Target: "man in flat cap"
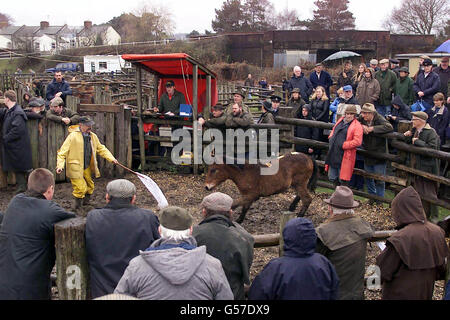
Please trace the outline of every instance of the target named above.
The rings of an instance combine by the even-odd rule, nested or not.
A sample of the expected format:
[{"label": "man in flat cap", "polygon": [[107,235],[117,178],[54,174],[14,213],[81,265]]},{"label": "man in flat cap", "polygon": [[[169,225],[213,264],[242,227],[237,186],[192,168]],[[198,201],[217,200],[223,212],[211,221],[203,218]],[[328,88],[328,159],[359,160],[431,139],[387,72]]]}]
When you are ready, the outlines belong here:
[{"label": "man in flat cap", "polygon": [[[439,137],[435,130],[427,123],[428,117],[427,113],[420,111],[410,113],[412,116],[412,129],[404,133],[405,137],[406,137],[405,142],[416,147],[423,147],[439,150]],[[410,167],[430,173],[435,175],[439,175],[439,168],[438,159],[424,155],[414,154],[409,154],[409,158],[407,162]],[[419,176],[415,176],[412,184],[418,193],[432,199],[437,199],[437,183]],[[438,216],[437,207],[427,202],[422,200],[423,206],[428,220],[435,222]]]},{"label": "man in flat cap", "polygon": [[339,299],[344,300],[364,300],[364,279],[367,241],[373,234],[373,230],[370,224],[356,214],[354,210],[360,204],[354,200],[353,193],[350,188],[343,186],[338,186],[330,198],[324,200],[328,205],[328,219],[317,227],[316,232],[318,237],[317,242],[316,252],[325,256],[334,266],[339,279]]},{"label": "man in flat cap", "polygon": [[139,254],[139,250],[144,250],[150,246],[152,242],[160,237],[158,232],[159,222],[158,218],[151,210],[141,209],[136,206],[136,188],[133,183],[125,179],[117,179],[108,183],[106,189],[106,207],[92,210],[88,213],[86,223],[86,242],[87,256],[90,272],[90,281],[92,298],[94,298],[113,293],[129,262]]},{"label": "man in flat cap", "polygon": [[377,59],[371,59],[369,63],[370,67],[371,68],[375,71],[373,72],[377,72],[379,69],[378,65],[379,63]]},{"label": "man in flat cap", "polygon": [[80,118],[79,114],[71,110],[64,107],[64,103],[63,99],[59,97],[55,97],[50,103],[50,110],[47,111],[46,116],[48,120],[54,121],[58,123],[64,124],[69,126],[70,125],[78,124]]},{"label": "man in flat cap", "polygon": [[321,63],[317,63],[315,67],[315,71],[311,72],[309,78],[314,90],[317,86],[321,86],[326,89],[325,90],[327,97],[330,97],[330,93],[329,89],[333,84],[333,82],[330,74],[327,72],[323,70],[323,64]]},{"label": "man in flat cap", "polygon": [[242,88],[237,88],[235,92],[233,94],[233,102],[229,104],[226,108],[225,114],[228,116],[229,115],[233,114],[233,104],[237,104],[241,106],[243,111],[250,114],[252,117],[252,115],[248,106],[244,103],[245,95],[245,94]]},{"label": "man in flat cap", "polygon": [[396,95],[400,96],[402,100],[406,105],[410,106],[414,103],[415,99],[415,94],[413,88],[414,81],[409,77],[409,69],[406,67],[401,67],[398,71],[399,76],[396,81],[395,91],[395,95]]},{"label": "man in flat cap", "polygon": [[245,300],[244,288],[244,284],[250,285],[250,269],[253,259],[253,251],[254,239],[242,226],[232,220],[232,213],[231,206],[234,200],[229,196],[219,192],[215,192],[205,197],[200,205],[202,214],[204,220],[200,222],[198,226],[194,227],[193,235],[196,240],[198,245],[205,245],[207,249],[207,253],[221,261],[226,276],[229,282],[235,300]]},{"label": "man in flat cap", "polygon": [[375,105],[377,112],[381,114],[384,117],[391,113],[391,103],[393,96],[397,79],[396,75],[393,71],[389,69],[389,59],[382,59],[380,62],[380,70],[375,73],[375,79],[379,82],[380,88],[380,94],[378,99]]},{"label": "man in flat cap", "polygon": [[204,119],[203,115],[199,115],[199,117],[198,122],[203,126],[207,128],[212,128],[223,129],[225,128],[225,124],[226,116],[224,112],[225,107],[221,104],[219,103],[214,106],[211,107],[211,115],[210,119],[206,120]]},{"label": "man in flat cap", "polygon": [[397,76],[398,77],[399,75],[398,71],[399,73],[400,66],[399,68],[400,61],[396,59],[391,59],[393,58],[389,59],[390,67],[389,66],[390,70],[392,70]]},{"label": "man in flat cap", "polygon": [[99,140],[96,134],[91,131],[94,123],[89,116],[84,116],[79,118],[79,126],[69,127],[69,134],[57,154],[56,174],[60,174],[64,169],[65,163],[67,162],[67,175],[71,180],[74,199],[73,210],[79,210],[81,206],[88,203],[94,190],[94,182],[92,179],[92,172],[97,179],[101,176],[97,164],[97,159],[96,155],[98,154],[107,160],[112,163],[117,164],[118,162],[111,153]]},{"label": "man in flat cap", "polygon": [[[448,87],[450,82],[450,74],[449,61],[449,57],[447,56],[442,58],[439,66],[434,68],[433,71],[434,72],[439,75],[440,79],[441,86],[439,92],[441,92],[444,94],[445,98],[449,97]],[[449,103],[448,99],[447,101],[447,105]]]},{"label": "man in flat cap", "polygon": [[[364,149],[373,153],[388,153],[388,142],[386,138],[376,136],[379,134],[385,134],[393,131],[393,127],[386,118],[380,115],[376,110],[374,105],[366,102],[361,109],[361,114],[358,119],[362,126],[364,134],[362,145]],[[384,175],[386,174],[386,160],[382,159],[377,159],[373,157],[364,157],[364,169],[366,172]],[[385,182],[368,178],[366,182],[368,193],[384,197],[385,187]]]},{"label": "man in flat cap", "polygon": [[180,104],[186,104],[184,94],[176,90],[174,80],[168,80],[165,85],[166,91],[161,95],[158,106],[154,107],[153,111],[172,116],[175,115],[179,115],[180,109]]},{"label": "man in flat cap", "polygon": [[45,109],[45,100],[41,98],[33,97],[32,97],[28,103],[28,107],[24,109],[25,114],[26,114],[28,119],[40,119],[44,118],[46,114]]},{"label": "man in flat cap", "polygon": [[433,100],[433,96],[439,91],[441,86],[440,81],[439,75],[432,71],[433,64],[431,59],[424,59],[422,64],[423,68],[423,72],[419,73],[413,86],[414,91],[418,100],[422,100],[427,113],[429,117],[433,115],[431,109],[434,105]]},{"label": "man in flat cap", "polygon": [[155,241],[144,251],[140,251],[138,256],[131,260],[116,288],[114,293],[130,295],[137,298],[147,300],[233,300],[233,294],[231,290],[220,261],[207,253],[205,246],[198,246],[196,241],[192,234],[193,217],[184,209],[173,205],[163,209],[160,214],[160,222],[159,231],[161,238]]}]

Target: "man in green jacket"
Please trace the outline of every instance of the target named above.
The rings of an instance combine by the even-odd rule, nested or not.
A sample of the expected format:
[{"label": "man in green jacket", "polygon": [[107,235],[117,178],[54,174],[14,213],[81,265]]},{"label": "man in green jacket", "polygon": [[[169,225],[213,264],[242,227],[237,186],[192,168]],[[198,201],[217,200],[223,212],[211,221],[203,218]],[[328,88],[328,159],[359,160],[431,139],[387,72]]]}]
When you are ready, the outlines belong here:
[{"label": "man in green jacket", "polygon": [[393,93],[395,93],[395,89],[397,78],[396,74],[391,70],[389,70],[389,59],[382,59],[380,62],[380,70],[375,73],[375,79],[379,82],[380,86],[380,95],[378,100],[376,104],[376,108],[377,112],[383,116],[383,117],[390,113],[391,109],[391,105],[392,97]]},{"label": "man in green jacket", "polygon": [[[388,148],[387,139],[385,138],[375,136],[375,134],[379,134],[388,133],[393,131],[393,126],[382,116],[377,112],[374,105],[366,102],[361,109],[361,114],[358,119],[362,126],[364,131],[362,147],[366,150],[375,153],[388,153]],[[386,161],[382,159],[378,159],[371,157],[364,157],[364,170],[367,172],[374,173],[382,175],[386,175]],[[375,183],[373,179],[366,179],[366,182],[368,193],[384,197],[385,187],[385,182],[377,180]]]},{"label": "man in green jacket", "polygon": [[50,120],[58,123],[62,123],[69,126],[74,125],[79,123],[79,118],[80,118],[79,114],[71,110],[64,107],[64,103],[63,99],[59,97],[55,97],[50,104],[50,110],[48,110],[46,114],[46,118]]},{"label": "man in green jacket", "polygon": [[409,106],[410,106],[414,103],[415,97],[414,91],[413,88],[414,81],[409,77],[409,71],[407,67],[403,67],[399,69],[399,77],[396,81],[395,92],[395,94],[400,96],[405,104]]},{"label": "man in green jacket", "polygon": [[159,103],[157,107],[154,107],[154,112],[158,112],[164,114],[166,114],[171,116],[175,115],[179,115],[180,109],[180,104],[186,104],[185,98],[183,94],[175,89],[175,83],[171,80],[166,81],[166,92],[162,94]]},{"label": "man in green jacket", "polygon": [[244,284],[250,284],[250,269],[253,259],[253,250],[254,240],[253,236],[237,223],[232,221],[232,213],[231,206],[234,200],[229,196],[219,192],[215,192],[204,198],[201,204],[201,209],[204,220],[199,223],[193,230],[193,235],[197,242],[198,246],[205,245],[208,254],[220,260],[234,296],[234,300],[245,300]]},{"label": "man in green jacket", "polygon": [[[414,146],[428,148],[438,150],[440,144],[439,137],[435,131],[427,122],[429,116],[424,112],[418,111],[416,112],[412,112],[412,120],[413,128],[405,133],[405,142]],[[436,175],[439,175],[439,163],[437,158],[429,157],[431,156],[410,154],[408,161],[410,167]],[[415,176],[412,185],[419,194],[428,198],[437,199],[437,183],[419,176]],[[422,203],[428,220],[429,220],[435,223],[438,217],[438,211],[436,206],[429,203],[429,202],[422,200]]]}]

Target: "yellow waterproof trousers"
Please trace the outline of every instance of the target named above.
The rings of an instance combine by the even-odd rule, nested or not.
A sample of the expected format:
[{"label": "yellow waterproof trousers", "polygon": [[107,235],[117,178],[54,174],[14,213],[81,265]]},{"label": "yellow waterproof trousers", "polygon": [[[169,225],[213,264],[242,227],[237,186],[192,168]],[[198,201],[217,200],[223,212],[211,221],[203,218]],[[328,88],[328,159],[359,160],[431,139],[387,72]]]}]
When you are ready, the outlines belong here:
[{"label": "yellow waterproof trousers", "polygon": [[73,189],[73,196],[77,198],[84,198],[86,193],[87,194],[92,194],[94,191],[94,182],[92,178],[90,166],[84,170],[83,175],[83,179],[71,179],[71,181]]}]

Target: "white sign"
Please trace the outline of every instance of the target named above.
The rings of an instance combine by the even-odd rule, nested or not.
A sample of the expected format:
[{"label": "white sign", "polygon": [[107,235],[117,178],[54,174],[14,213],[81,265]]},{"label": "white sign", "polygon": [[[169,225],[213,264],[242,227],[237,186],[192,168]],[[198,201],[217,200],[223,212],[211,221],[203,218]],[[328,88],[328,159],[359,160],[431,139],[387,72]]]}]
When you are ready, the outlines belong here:
[{"label": "white sign", "polygon": [[140,180],[151,193],[154,197],[158,203],[158,206],[160,210],[168,206],[168,202],[166,198],[157,184],[149,177],[145,175],[138,173],[136,173]]}]

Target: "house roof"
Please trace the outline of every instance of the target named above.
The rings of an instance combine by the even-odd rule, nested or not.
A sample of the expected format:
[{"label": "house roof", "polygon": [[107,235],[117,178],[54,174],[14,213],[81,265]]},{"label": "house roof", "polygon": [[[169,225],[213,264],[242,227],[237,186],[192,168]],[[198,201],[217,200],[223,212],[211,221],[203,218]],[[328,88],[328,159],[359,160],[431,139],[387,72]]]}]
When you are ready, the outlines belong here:
[{"label": "house roof", "polygon": [[31,37],[35,35],[35,33],[41,28],[38,26],[23,26],[16,34],[17,36],[22,37]]},{"label": "house roof", "polygon": [[67,25],[62,25],[64,26],[50,26],[46,28],[40,28],[38,32],[37,31],[36,36],[49,35],[56,35],[60,33],[63,29],[67,27]]},{"label": "house roof", "polygon": [[22,28],[25,26],[9,26],[1,29],[0,30],[0,35],[12,35],[14,34]]},{"label": "house roof", "polygon": [[87,28],[83,27],[81,31],[79,31],[78,35],[80,36],[84,35],[97,34],[103,32],[110,27],[110,25],[104,24],[102,25],[98,25],[92,26],[89,28]]}]

